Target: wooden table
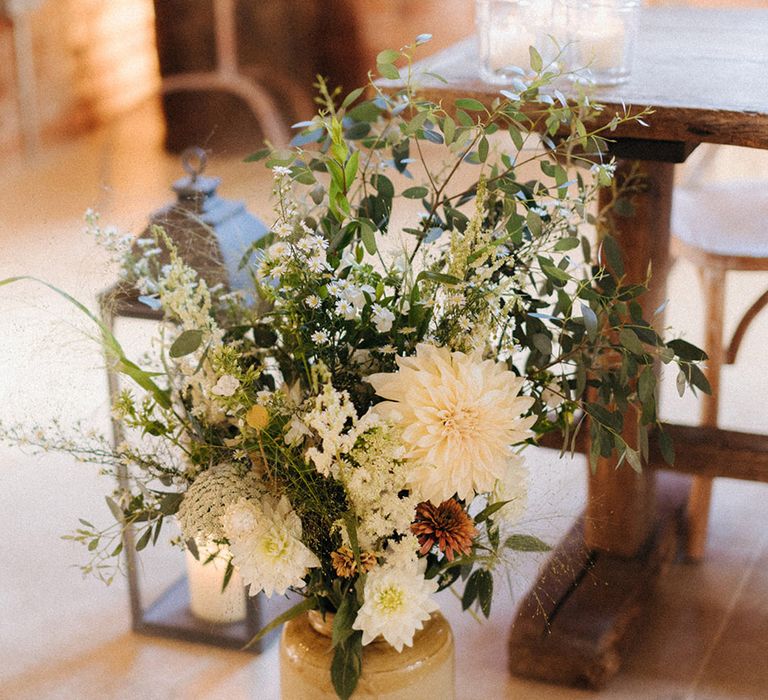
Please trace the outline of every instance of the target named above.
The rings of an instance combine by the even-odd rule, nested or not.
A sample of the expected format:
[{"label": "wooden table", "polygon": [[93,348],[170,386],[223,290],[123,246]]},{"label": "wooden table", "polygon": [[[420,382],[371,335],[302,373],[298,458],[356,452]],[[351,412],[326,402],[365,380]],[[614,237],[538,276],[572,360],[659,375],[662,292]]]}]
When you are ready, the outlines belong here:
[{"label": "wooden table", "polygon": [[[617,234],[625,254],[625,267],[629,278],[642,282],[650,260],[655,278],[643,304],[648,312],[654,310],[665,297],[674,164],[682,162],[701,141],[768,149],[768,10],[701,10],[677,8],[646,10],[642,13],[635,65],[628,84],[596,92],[595,100],[607,105],[606,120],[623,104],[654,107],[648,128],[633,123],[621,127],[615,132],[619,175],[639,161],[648,186],[637,202],[635,217],[623,221]],[[654,583],[677,549],[676,517],[686,502],[688,478],[662,471],[665,466],[657,450],[652,450],[651,467],[640,474],[602,459],[595,474],[589,474],[589,498],[585,515],[557,550],[518,614],[510,642],[510,667],[514,673],[551,681],[599,687],[619,668],[623,654],[641,620]],[[768,438],[730,431],[670,425],[677,452],[675,471],[768,481]],[[476,42],[471,38],[423,62],[449,82],[425,83],[421,95],[449,106],[452,98],[472,96],[488,104],[501,89],[479,80]]]}]

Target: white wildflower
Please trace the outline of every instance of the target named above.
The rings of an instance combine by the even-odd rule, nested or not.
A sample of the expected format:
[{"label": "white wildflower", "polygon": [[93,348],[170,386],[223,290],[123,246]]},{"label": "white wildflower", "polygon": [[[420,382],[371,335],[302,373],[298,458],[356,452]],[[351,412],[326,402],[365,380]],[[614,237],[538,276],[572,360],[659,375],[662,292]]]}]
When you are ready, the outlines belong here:
[{"label": "white wildflower", "polygon": [[311,294],[305,299],[305,303],[307,307],[311,309],[315,309],[319,308],[321,304],[321,300],[317,295]]},{"label": "white wildflower", "polygon": [[404,460],[404,450],[398,432],[384,425],[361,434],[353,449],[348,454],[353,465],[339,471],[339,478],[344,484],[349,499],[358,518],[357,533],[359,544],[364,550],[377,551],[380,542],[396,533],[406,536],[414,519],[418,499],[411,495],[400,496],[407,488],[410,467]]},{"label": "white wildflower", "polygon": [[290,253],[290,246],[284,241],[276,241],[267,250],[268,257],[272,260],[277,261],[289,255]]},{"label": "white wildflower", "polygon": [[319,274],[326,270],[330,270],[330,267],[326,260],[321,256],[315,256],[307,259],[306,264],[307,268],[311,273],[315,274]]},{"label": "white wildflower", "polygon": [[309,338],[313,341],[312,342],[318,345],[327,345],[330,339],[327,331],[323,329],[314,331]]},{"label": "white wildflower", "polygon": [[544,389],[541,394],[541,398],[544,404],[549,408],[555,409],[563,403],[562,389],[557,382],[552,382],[546,387]]},{"label": "white wildflower", "polygon": [[282,166],[276,166],[272,168],[273,174],[278,178],[291,175],[291,171],[289,168]]},{"label": "white wildflower", "polygon": [[237,390],[240,385],[240,381],[236,377],[226,374],[221,376],[211,390],[212,393],[218,396],[225,397],[231,397]]},{"label": "white wildflower", "polygon": [[344,298],[337,300],[335,307],[336,312],[346,320],[355,320],[357,317],[357,310],[351,302]]},{"label": "white wildflower", "polygon": [[292,235],[293,231],[292,225],[285,221],[281,221],[276,223],[272,230],[280,238],[287,238]]},{"label": "white wildflower", "polygon": [[372,320],[378,332],[383,333],[390,331],[396,316],[388,309],[383,307],[378,304],[374,304],[372,308]]}]

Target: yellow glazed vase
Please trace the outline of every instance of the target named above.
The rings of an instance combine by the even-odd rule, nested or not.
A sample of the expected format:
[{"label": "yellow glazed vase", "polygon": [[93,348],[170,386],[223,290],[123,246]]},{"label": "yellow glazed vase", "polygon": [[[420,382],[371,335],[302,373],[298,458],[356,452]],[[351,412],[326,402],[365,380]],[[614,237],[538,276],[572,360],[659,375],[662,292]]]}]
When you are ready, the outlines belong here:
[{"label": "yellow glazed vase", "polygon": [[[455,699],[455,658],[453,634],[447,621],[439,612],[435,612],[424,624],[424,628],[415,634],[412,647],[406,647],[399,653],[386,642],[378,639],[363,648],[362,672],[352,700],[424,700],[428,698]],[[333,653],[331,646],[332,615],[326,615],[325,621],[317,611],[310,612],[284,624],[280,645],[281,700],[332,700],[337,698],[331,681],[330,670]]]}]

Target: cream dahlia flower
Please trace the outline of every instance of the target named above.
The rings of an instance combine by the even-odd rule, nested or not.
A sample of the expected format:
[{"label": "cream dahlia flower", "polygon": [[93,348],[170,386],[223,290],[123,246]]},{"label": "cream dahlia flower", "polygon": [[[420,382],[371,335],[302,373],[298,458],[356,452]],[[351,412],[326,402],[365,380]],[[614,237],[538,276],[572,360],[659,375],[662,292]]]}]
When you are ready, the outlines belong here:
[{"label": "cream dahlia flower", "polygon": [[367,575],[363,596],[364,601],[352,626],[354,629],[363,631],[362,644],[366,645],[373,641],[380,635],[398,652],[402,651],[403,646],[412,646],[415,632],[423,628],[423,624],[438,607],[431,595],[436,592],[438,585],[436,579],[424,579],[426,560],[422,559],[402,567],[387,565],[373,569]]},{"label": "cream dahlia flower", "polygon": [[320,566],[320,562],[315,554],[302,543],[302,523],[285,495],[280,500],[268,495],[257,501],[240,500],[228,506],[222,520],[223,528],[230,545],[233,562],[245,583],[250,586],[249,594],[254,595],[263,590],[270,597],[274,591],[282,596],[289,587],[301,587],[309,568]]},{"label": "cream dahlia flower", "polygon": [[511,446],[531,437],[530,429],[537,418],[521,416],[533,405],[533,398],[517,396],[524,381],[508,370],[504,364],[489,360],[482,360],[478,354],[467,354],[420,343],[415,356],[397,358],[399,372],[373,374],[368,379],[380,397],[388,400],[377,405],[374,409],[385,418],[400,427],[407,458],[413,463],[409,483],[423,498],[437,504],[457,494],[462,499],[471,499],[475,493],[491,491],[498,480],[504,480],[513,452]]}]

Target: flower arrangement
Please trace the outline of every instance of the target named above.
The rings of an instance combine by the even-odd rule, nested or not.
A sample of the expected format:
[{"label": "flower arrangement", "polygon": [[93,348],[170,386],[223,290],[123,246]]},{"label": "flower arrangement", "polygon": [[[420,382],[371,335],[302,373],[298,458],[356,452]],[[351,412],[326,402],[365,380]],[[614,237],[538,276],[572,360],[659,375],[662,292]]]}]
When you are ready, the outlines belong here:
[{"label": "flower arrangement", "polygon": [[[644,287],[625,283],[615,243],[605,230],[606,212],[589,213],[598,188],[612,184],[614,166],[603,158],[612,126],[643,115],[619,114],[602,130],[586,126],[600,108],[583,95],[570,103],[554,86],[558,75],[531,49],[531,68],[488,108],[468,97],[448,107],[419,99],[411,69],[415,46],[378,55],[379,75],[395,77],[395,61],[405,61],[409,77],[403,88],[387,93],[374,83],[343,98],[320,81],[319,113],[300,130],[290,149],[264,149],[250,159],[265,159],[274,176],[275,216],[268,235],[242,257],[253,283],[253,298],[212,287],[181,259],[161,229],[151,238],[114,246],[122,257],[124,278],[165,314],[159,356],[143,368],[128,360],[106,327],[100,328],[114,368],[130,376],[143,391],[125,389],[113,414],[135,438],[114,447],[96,435],[75,443],[54,430],[23,439],[49,449],[63,449],[112,471],[128,465],[131,478],[108,499],[117,525],[101,531],[85,521],[73,538],[87,544],[93,558],[85,568],[101,575],[108,559],[119,554],[122,528],[139,528],[138,549],[157,541],[164,519],[176,517],[185,547],[219,549],[255,595],[297,593],[301,601],[270,626],[312,609],[334,614],[332,680],[340,698],[350,697],[359,677],[363,647],[380,636],[399,652],[436,609],[433,593],[463,581],[462,605],[490,614],[494,568],[509,550],[545,550],[544,542],[513,530],[525,503],[526,479],[522,450],[548,431],[562,431],[566,448],[588,423],[594,461],[615,451],[633,468],[641,469],[649,429],[655,426],[656,359],[679,366],[683,383],[706,390],[697,350],[681,340],[664,341],[635,302]],[[621,431],[627,406],[637,407],[638,446],[627,445]],[[601,234],[598,258],[583,227],[597,222]],[[518,179],[538,162],[541,179]],[[93,216],[88,224],[101,238],[107,237]],[[625,206],[632,194],[613,183]],[[20,440],[20,434],[6,427],[4,436]]]}]

